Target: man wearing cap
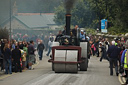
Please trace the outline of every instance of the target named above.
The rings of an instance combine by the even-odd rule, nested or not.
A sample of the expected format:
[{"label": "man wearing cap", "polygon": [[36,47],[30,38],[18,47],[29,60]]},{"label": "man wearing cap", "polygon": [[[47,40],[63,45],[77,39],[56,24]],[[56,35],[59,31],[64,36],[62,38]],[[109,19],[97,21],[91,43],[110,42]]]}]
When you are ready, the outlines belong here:
[{"label": "man wearing cap", "polygon": [[110,74],[112,77],[113,73],[113,65],[114,63],[116,74],[117,77],[118,75],[118,67],[117,63],[119,54],[118,50],[119,51],[117,46],[115,46],[115,41],[112,41],[112,44],[108,49],[107,53],[109,58],[110,68]]},{"label": "man wearing cap", "polygon": [[81,30],[80,35],[80,40],[83,41],[85,40],[85,35],[83,30]]}]

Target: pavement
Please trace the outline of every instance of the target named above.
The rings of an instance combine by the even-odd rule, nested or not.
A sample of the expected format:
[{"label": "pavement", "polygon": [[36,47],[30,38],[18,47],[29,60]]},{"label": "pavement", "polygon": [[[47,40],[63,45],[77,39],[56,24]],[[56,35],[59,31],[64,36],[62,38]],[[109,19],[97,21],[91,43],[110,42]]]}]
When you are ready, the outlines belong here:
[{"label": "pavement", "polygon": [[115,72],[113,76],[111,76],[109,74],[109,65],[108,61],[104,60],[101,62],[100,63],[99,58],[95,57],[91,57],[90,61],[89,62],[89,66],[88,71],[78,71],[78,73],[77,74],[71,73],[56,73],[53,71],[52,70],[51,63],[48,63],[49,56],[45,56],[46,54],[46,52],[44,52],[44,55],[43,60],[41,61],[38,60],[38,57],[37,59],[38,63],[36,64],[35,65],[35,69],[33,70],[25,70],[24,72],[20,73],[14,73],[11,75],[0,75],[0,85],[8,85],[6,84],[13,85],[120,85],[124,83],[126,79],[120,76],[117,77]]},{"label": "pavement", "polygon": [[[12,72],[12,74],[8,74],[8,75],[3,73],[5,73],[5,70],[1,70],[3,71],[0,71],[0,80],[8,77],[14,75],[18,73]],[[36,62],[33,66],[34,69],[39,63],[38,55],[37,52],[35,52],[36,56]],[[24,72],[27,70],[22,70]]]}]

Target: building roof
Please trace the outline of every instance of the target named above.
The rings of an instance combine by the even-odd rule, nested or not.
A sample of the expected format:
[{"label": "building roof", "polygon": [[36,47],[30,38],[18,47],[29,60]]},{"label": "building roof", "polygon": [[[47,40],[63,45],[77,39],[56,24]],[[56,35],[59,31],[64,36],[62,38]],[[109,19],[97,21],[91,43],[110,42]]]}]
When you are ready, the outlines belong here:
[{"label": "building roof", "polygon": [[53,25],[56,23],[52,20],[54,19],[54,15],[49,15],[45,14],[43,15],[33,15],[19,16],[15,16],[16,20],[17,19],[28,27],[31,28],[37,28],[48,27],[48,25]]},{"label": "building roof", "polygon": [[22,16],[29,15],[54,15],[54,13],[17,13],[18,16]]}]

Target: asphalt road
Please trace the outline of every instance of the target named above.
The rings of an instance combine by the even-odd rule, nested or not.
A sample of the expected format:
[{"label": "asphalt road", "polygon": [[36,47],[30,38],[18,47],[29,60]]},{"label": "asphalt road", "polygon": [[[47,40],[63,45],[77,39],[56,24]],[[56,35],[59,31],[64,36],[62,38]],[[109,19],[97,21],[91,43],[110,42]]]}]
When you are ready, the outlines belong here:
[{"label": "asphalt road", "polygon": [[93,57],[91,57],[89,64],[89,66],[88,71],[79,71],[77,74],[73,73],[54,73],[51,68],[51,63],[49,63],[47,62],[49,58],[45,56],[42,61],[39,61],[39,64],[36,65],[34,70],[27,70],[21,73],[14,73],[11,75],[4,75],[0,76],[0,85],[121,85],[118,79],[118,78],[115,73],[113,74],[115,75],[111,76],[109,74],[109,65],[107,61],[105,60],[102,62],[99,61],[99,58]]}]

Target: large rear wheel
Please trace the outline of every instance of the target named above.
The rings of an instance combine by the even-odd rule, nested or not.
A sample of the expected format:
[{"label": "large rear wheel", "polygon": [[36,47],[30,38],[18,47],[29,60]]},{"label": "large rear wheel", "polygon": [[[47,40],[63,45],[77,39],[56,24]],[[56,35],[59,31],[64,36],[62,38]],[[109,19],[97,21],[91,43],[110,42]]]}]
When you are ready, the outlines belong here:
[{"label": "large rear wheel", "polygon": [[54,71],[54,63],[52,63],[52,71]]},{"label": "large rear wheel", "polygon": [[80,71],[87,71],[88,65],[88,60],[86,59],[84,60],[83,61],[80,65]]}]

